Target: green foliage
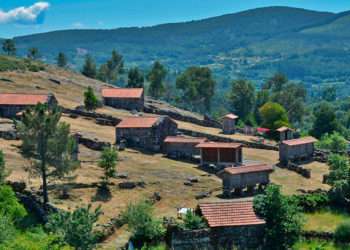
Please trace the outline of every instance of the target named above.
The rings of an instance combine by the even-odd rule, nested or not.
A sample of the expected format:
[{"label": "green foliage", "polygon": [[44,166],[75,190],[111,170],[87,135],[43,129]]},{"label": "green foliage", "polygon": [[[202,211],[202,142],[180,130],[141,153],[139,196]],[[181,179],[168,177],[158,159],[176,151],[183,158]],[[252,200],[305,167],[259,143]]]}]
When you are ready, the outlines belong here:
[{"label": "green foliage", "polygon": [[18,222],[26,216],[26,211],[24,207],[19,203],[14,192],[11,188],[11,187],[5,185],[1,185],[3,186],[0,186],[0,216],[4,216],[8,218],[10,220],[16,222]]},{"label": "green foliage", "polygon": [[188,211],[185,216],[184,220],[183,221],[182,227],[185,229],[192,230],[200,229],[206,227],[206,225],[202,218],[203,217],[201,217],[197,215],[193,212],[192,211]]},{"label": "green foliage", "polygon": [[155,242],[159,240],[163,237],[165,233],[165,229],[163,228],[162,223],[158,219],[154,218],[152,205],[146,201],[142,201],[134,204],[130,203],[125,211],[121,215],[124,222],[128,224],[128,228],[133,234],[134,239],[137,241],[146,242],[151,242],[149,241]]},{"label": "green foliage", "polygon": [[254,86],[251,82],[246,80],[240,79],[241,80],[236,80],[232,82],[232,88],[230,98],[233,108],[234,109],[236,114],[245,121],[247,121],[247,119],[253,110],[253,109],[255,105],[255,90]]},{"label": "green foliage", "polygon": [[340,224],[336,229],[334,236],[336,242],[343,243],[350,243],[350,220],[347,220]]},{"label": "green foliage", "polygon": [[293,245],[298,240],[301,233],[303,223],[303,219],[299,208],[294,200],[281,194],[280,187],[275,185],[269,185],[263,195],[259,195],[254,198],[254,208],[257,214],[263,218],[266,222],[265,237],[265,249],[287,249]]},{"label": "green foliage", "polygon": [[322,100],[324,100],[330,102],[334,102],[336,100],[337,96],[337,90],[335,86],[326,86],[322,91]]},{"label": "green foliage", "polygon": [[92,78],[96,78],[97,72],[96,65],[94,60],[91,55],[87,55],[85,59],[85,61],[81,73],[87,77]]},{"label": "green foliage", "polygon": [[32,60],[36,60],[40,58],[40,54],[38,48],[34,47],[28,49],[27,57]]},{"label": "green foliage", "polygon": [[325,207],[329,206],[330,200],[328,194],[325,192],[316,192],[318,193],[307,194],[297,195],[293,196],[293,198],[299,207],[301,207],[304,212],[313,212],[321,209]]},{"label": "green foliage", "polygon": [[159,98],[163,95],[165,90],[164,88],[164,84],[163,82],[166,76],[167,72],[167,71],[163,65],[158,61],[156,61],[153,65],[151,70],[148,74],[147,78],[150,83],[149,88],[149,95],[155,98]]},{"label": "green foliage", "polygon": [[32,61],[28,59],[20,59],[12,57],[4,56],[0,56],[0,72],[9,71],[13,71],[18,70],[23,71],[28,70],[33,72],[37,72],[43,70],[45,70],[45,66],[41,63],[37,61]]},{"label": "green foliage", "polygon": [[12,39],[7,39],[3,41],[2,47],[3,51],[8,55],[15,55],[16,53],[16,48],[15,41]]},{"label": "green foliage", "polygon": [[348,147],[348,143],[347,141],[341,134],[337,132],[333,132],[332,134],[326,134],[322,136],[320,141],[317,142],[316,146],[320,149],[327,150],[334,153],[338,153],[343,154],[347,152]]},{"label": "green foliage", "polygon": [[118,156],[116,149],[113,147],[105,147],[101,155],[100,159],[98,163],[99,167],[103,169],[104,173],[102,180],[104,184],[107,184],[109,179],[110,178],[114,177],[116,173],[116,168]]},{"label": "green foliage", "polygon": [[65,68],[67,66],[68,62],[66,55],[62,52],[59,52],[57,57],[56,59],[56,63],[58,67]]},{"label": "green foliage", "polygon": [[141,71],[136,67],[132,68],[128,71],[128,80],[127,87],[130,88],[143,88],[144,81],[144,77]]},{"label": "green foliage", "polygon": [[5,160],[4,155],[2,150],[0,150],[0,185],[3,185],[5,182],[6,178],[8,175],[9,174],[7,170],[6,171]]},{"label": "green foliage", "polygon": [[286,111],[280,104],[271,102],[267,102],[269,103],[264,104],[259,110],[262,121],[262,126],[273,130],[283,126],[289,126],[288,116],[287,115]]},{"label": "green foliage", "polygon": [[339,123],[336,117],[335,111],[333,107],[328,103],[322,102],[319,106],[315,108],[314,113],[315,119],[313,125],[313,127],[310,133],[317,138],[321,138],[324,134],[330,134],[334,132],[335,131],[339,130]]},{"label": "green foliage", "polygon": [[183,104],[188,105],[190,109],[199,111],[210,110],[211,104],[211,100],[214,94],[216,82],[214,80],[211,71],[208,67],[190,67],[184,72],[176,78],[176,87],[182,91],[181,99]]},{"label": "green foliage", "polygon": [[84,93],[84,105],[87,111],[93,111],[97,109],[100,105],[100,103],[93,90],[92,87],[89,86],[87,90]]},{"label": "green foliage", "polygon": [[0,250],[1,248],[1,243],[3,243],[7,241],[12,239],[15,231],[15,228],[11,219],[9,219],[9,217],[2,214],[0,214]]},{"label": "green foliage", "polygon": [[118,74],[123,72],[123,57],[118,53],[114,50],[113,49],[111,59],[107,60],[107,62],[101,65],[98,72],[97,77],[100,80],[108,83],[112,83],[116,81],[118,77]]},{"label": "green foliage", "polygon": [[49,216],[49,219],[46,225],[46,229],[51,233],[53,233],[59,237],[60,239],[76,249],[77,250],[89,250],[93,249],[96,245],[98,238],[98,233],[94,230],[94,226],[98,219],[101,214],[100,206],[92,212],[90,204],[88,207],[79,208],[71,212],[60,211]]},{"label": "green foliage", "polygon": [[79,163],[74,156],[76,152],[76,144],[74,139],[70,135],[70,128],[69,124],[59,122],[61,117],[61,113],[58,107],[49,108],[47,105],[39,104],[33,108],[27,110],[23,113],[22,120],[16,122],[16,127],[22,140],[22,144],[21,148],[24,156],[29,157],[33,159],[32,172],[41,176],[43,184],[43,196],[45,205],[48,201],[47,184],[47,178],[63,178],[74,170],[79,166]]}]

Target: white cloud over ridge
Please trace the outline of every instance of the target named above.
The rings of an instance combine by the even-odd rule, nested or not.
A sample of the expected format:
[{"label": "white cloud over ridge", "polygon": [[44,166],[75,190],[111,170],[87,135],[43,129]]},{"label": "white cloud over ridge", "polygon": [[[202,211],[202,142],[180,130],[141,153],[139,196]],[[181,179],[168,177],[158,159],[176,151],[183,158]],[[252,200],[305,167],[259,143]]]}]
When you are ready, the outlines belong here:
[{"label": "white cloud over ridge", "polygon": [[45,13],[49,7],[51,5],[47,2],[38,2],[28,7],[24,7],[24,6],[16,8],[13,9],[8,11],[4,11],[0,10],[0,24],[6,24],[11,23],[22,24],[26,25],[27,24],[39,24],[43,23],[45,17]]}]

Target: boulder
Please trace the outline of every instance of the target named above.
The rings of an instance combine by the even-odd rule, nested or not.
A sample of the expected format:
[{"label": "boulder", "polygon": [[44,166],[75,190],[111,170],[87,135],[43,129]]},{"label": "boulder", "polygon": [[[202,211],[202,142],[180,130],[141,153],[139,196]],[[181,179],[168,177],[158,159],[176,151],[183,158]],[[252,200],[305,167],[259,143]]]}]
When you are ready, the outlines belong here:
[{"label": "boulder", "polygon": [[210,196],[210,192],[201,192],[197,194],[196,194],[195,198],[197,199],[201,199],[206,198]]},{"label": "boulder", "polygon": [[124,189],[133,189],[137,187],[135,186],[137,186],[135,182],[123,182],[118,184],[119,188]]}]

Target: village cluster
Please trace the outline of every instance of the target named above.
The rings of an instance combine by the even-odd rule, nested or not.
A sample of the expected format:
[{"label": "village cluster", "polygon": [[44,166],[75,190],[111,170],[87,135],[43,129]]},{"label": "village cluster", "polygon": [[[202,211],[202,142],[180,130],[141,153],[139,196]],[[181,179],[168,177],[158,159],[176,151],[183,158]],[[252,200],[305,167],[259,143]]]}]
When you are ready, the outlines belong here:
[{"label": "village cluster", "polygon": [[[206,220],[210,228],[217,231],[223,229],[226,233],[226,238],[236,234],[238,229],[239,233],[248,236],[240,239],[258,238],[261,233],[261,227],[265,222],[254,213],[252,200],[228,200],[233,197],[239,197],[245,194],[253,195],[255,191],[263,189],[270,181],[269,175],[273,172],[274,167],[263,162],[254,162],[244,157],[244,145],[239,143],[211,141],[206,138],[183,136],[178,131],[176,122],[168,116],[157,116],[144,114],[140,115],[144,106],[144,90],[140,88],[104,88],[101,92],[104,105],[116,108],[140,112],[125,118],[115,127],[115,143],[121,147],[130,147],[157,153],[163,153],[171,158],[198,162],[201,168],[208,171],[214,171],[222,180],[222,196],[226,200],[215,202],[203,202],[198,205],[200,213]],[[315,137],[294,138],[292,128],[282,127],[276,130],[279,134],[279,154],[281,164],[286,164],[290,161],[301,159],[305,160],[313,158]],[[24,110],[39,103],[45,103],[50,106],[58,103],[54,95],[30,94],[8,94],[0,93],[0,117],[13,118],[19,117]],[[239,117],[233,114],[228,114],[222,118],[222,134],[234,134],[236,130],[236,122]]]}]

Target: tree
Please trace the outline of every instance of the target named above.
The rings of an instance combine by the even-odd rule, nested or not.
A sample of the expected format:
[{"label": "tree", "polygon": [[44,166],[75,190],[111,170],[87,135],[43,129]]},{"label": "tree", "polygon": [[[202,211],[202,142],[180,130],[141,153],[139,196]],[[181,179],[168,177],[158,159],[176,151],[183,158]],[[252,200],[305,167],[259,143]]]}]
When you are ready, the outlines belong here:
[{"label": "tree", "polygon": [[269,103],[264,104],[259,110],[262,121],[262,125],[267,128],[274,130],[282,126],[289,126],[289,123],[287,114],[284,108],[280,105],[276,103],[271,102],[267,102]]},{"label": "tree", "polygon": [[127,87],[130,88],[143,88],[144,81],[144,77],[142,73],[137,67],[133,67],[135,68],[131,68],[128,72],[128,82]]},{"label": "tree", "polygon": [[61,112],[57,106],[50,108],[44,104],[37,104],[34,108],[26,110],[23,114],[21,121],[16,122],[16,127],[22,140],[22,145],[21,147],[23,155],[32,159],[33,161],[32,168],[32,172],[39,175],[42,179],[43,199],[45,206],[49,201],[47,183],[49,178],[63,178],[79,166],[79,162],[75,159],[76,147],[77,147],[75,139],[70,136],[70,125],[59,121],[61,117]]},{"label": "tree", "polygon": [[206,67],[190,67],[184,72],[176,78],[176,87],[182,91],[182,102],[187,105],[190,104],[192,109],[196,109],[201,111],[210,110],[211,104],[211,100],[214,94],[216,84],[212,77],[212,74],[210,69]]},{"label": "tree", "polygon": [[3,43],[2,48],[4,52],[8,55],[14,55],[16,54],[16,50],[15,41],[12,39],[6,39]]},{"label": "tree", "polygon": [[64,68],[66,67],[68,63],[66,55],[62,52],[59,52],[56,61],[57,59],[57,66],[60,67]]},{"label": "tree", "polygon": [[282,90],[284,86],[288,83],[288,79],[284,74],[280,73],[277,73],[269,79],[268,80],[263,86],[263,89],[267,90],[271,90],[273,92],[278,92]]},{"label": "tree", "polygon": [[122,221],[128,224],[128,228],[132,231],[134,239],[138,241],[144,242],[151,241],[156,241],[160,239],[164,235],[165,231],[162,225],[161,221],[154,218],[152,205],[146,201],[142,201],[134,204],[130,203],[125,211],[121,215]]},{"label": "tree", "polygon": [[263,195],[259,195],[254,198],[254,209],[258,216],[264,219],[266,223],[265,228],[265,241],[264,248],[273,250],[288,249],[298,240],[302,230],[303,218],[299,208],[296,203],[292,198],[281,195],[280,187],[276,185],[269,185]]},{"label": "tree", "polygon": [[0,150],[0,185],[1,185],[5,184],[6,178],[8,175],[8,171],[6,169],[4,156],[3,151]]},{"label": "tree", "polygon": [[1,246],[2,244],[10,240],[12,240],[15,234],[15,228],[12,221],[7,216],[0,214],[0,250],[2,246]]},{"label": "tree", "polygon": [[111,58],[105,63],[101,65],[98,72],[97,77],[100,80],[108,83],[112,83],[116,81],[118,78],[118,74],[121,74],[123,71],[123,58],[117,51],[113,50]]},{"label": "tree", "polygon": [[46,225],[47,230],[51,233],[57,234],[62,240],[72,246],[77,250],[90,250],[94,249],[97,243],[98,239],[98,233],[94,231],[94,226],[97,221],[99,217],[102,213],[100,207],[91,212],[91,206],[90,206],[79,208],[71,212],[60,211],[49,216],[48,221]]},{"label": "tree", "polygon": [[150,82],[149,89],[149,95],[155,98],[159,98],[163,95],[164,91],[164,84],[163,82],[166,76],[167,72],[164,66],[158,61],[157,61],[153,64],[152,68],[147,77]]},{"label": "tree", "polygon": [[96,110],[96,107],[97,109],[99,105],[99,101],[94,92],[92,88],[92,87],[89,86],[87,90],[84,93],[84,105],[86,109],[86,110],[91,111]]},{"label": "tree", "polygon": [[350,242],[350,220],[345,220],[347,221],[343,221],[340,225],[338,225],[335,231],[334,237],[336,242],[341,244],[348,243]]},{"label": "tree", "polygon": [[339,123],[336,117],[335,110],[329,103],[323,102],[314,109],[314,117],[315,117],[312,129],[310,133],[317,138],[321,138],[324,134],[328,133],[329,134],[333,133],[335,131],[339,130]]},{"label": "tree", "polygon": [[340,134],[338,132],[334,132],[331,134],[325,134],[317,144],[317,148],[318,147],[322,149],[328,150],[334,153],[340,153],[342,154],[347,152],[348,147],[348,143],[346,139]]},{"label": "tree", "polygon": [[260,108],[270,100],[269,91],[267,90],[261,89],[263,90],[258,91],[256,96],[255,111],[255,119],[258,124],[260,124],[262,121],[259,111]]},{"label": "tree", "polygon": [[96,69],[96,65],[94,59],[89,55],[87,55],[85,59],[85,62],[82,70],[82,74],[86,76],[87,77],[92,78],[96,78],[97,71]]},{"label": "tree", "polygon": [[253,110],[255,103],[255,89],[252,83],[246,80],[240,79],[232,82],[232,87],[230,96],[230,100],[232,104],[236,114],[245,121],[246,121],[248,117],[251,113]]},{"label": "tree", "polygon": [[118,157],[117,152],[114,147],[105,147],[102,153],[98,164],[100,168],[102,168],[104,172],[104,177],[103,175],[102,181],[104,186],[107,187],[108,182],[109,178],[114,177],[116,173],[116,169],[117,161]]},{"label": "tree", "polygon": [[110,67],[111,69],[115,69],[119,74],[123,73],[124,67],[124,65],[123,56],[119,54],[116,50],[113,50],[112,53],[111,60],[110,58],[111,63]]},{"label": "tree", "polygon": [[184,229],[193,230],[204,228],[206,226],[202,218],[191,211],[187,211],[187,212],[184,219],[183,225]]},{"label": "tree", "polygon": [[29,59],[36,60],[40,58],[40,56],[38,48],[32,47],[33,48],[29,48],[28,51],[27,56]]},{"label": "tree", "polygon": [[337,90],[335,86],[332,85],[330,86],[325,87],[322,91],[322,100],[329,102],[334,102],[336,100],[337,96]]},{"label": "tree", "polygon": [[6,217],[13,222],[18,222],[28,214],[22,204],[20,204],[14,192],[11,187],[5,185],[1,185],[0,188],[0,216],[4,216]]}]

